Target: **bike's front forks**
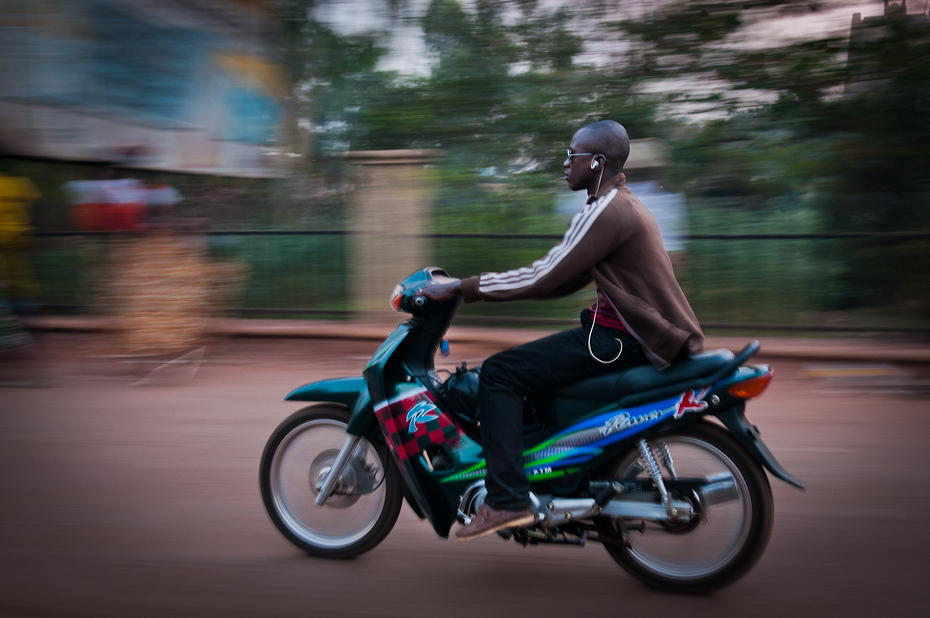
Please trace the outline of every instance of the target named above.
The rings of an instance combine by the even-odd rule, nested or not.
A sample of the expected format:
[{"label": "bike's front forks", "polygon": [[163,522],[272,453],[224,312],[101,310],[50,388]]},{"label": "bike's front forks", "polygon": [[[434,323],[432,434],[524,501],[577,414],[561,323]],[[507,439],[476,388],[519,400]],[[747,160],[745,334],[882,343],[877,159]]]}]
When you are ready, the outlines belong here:
[{"label": "bike's front forks", "polygon": [[330,470],[323,479],[315,500],[315,506],[323,506],[332,493],[336,485],[337,481],[341,478],[346,466],[361,440],[361,436],[356,436],[350,434],[339,452]]}]

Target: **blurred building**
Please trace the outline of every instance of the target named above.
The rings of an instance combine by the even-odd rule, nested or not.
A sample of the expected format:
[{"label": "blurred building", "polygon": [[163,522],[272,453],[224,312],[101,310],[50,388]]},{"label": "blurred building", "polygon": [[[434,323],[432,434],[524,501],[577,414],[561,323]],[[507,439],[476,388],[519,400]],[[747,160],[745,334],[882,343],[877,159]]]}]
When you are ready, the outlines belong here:
[{"label": "blurred building", "polygon": [[670,158],[667,145],[662,139],[651,139],[631,140],[629,157],[624,167],[628,179],[627,186],[651,213],[658,223],[666,251],[672,254],[678,254],[685,249],[685,238],[689,232],[687,218],[685,194],[668,191],[665,185],[665,177]]},{"label": "blurred building", "polygon": [[[907,0],[899,2],[884,0],[884,10],[881,16],[862,17],[861,13],[853,14],[850,34],[847,67],[847,82],[845,88],[845,95],[858,95],[868,92],[870,88],[887,79],[880,57],[874,53],[874,46],[880,42],[895,43],[895,29],[891,27],[894,21],[899,29],[902,25],[912,32],[919,32],[922,37],[930,36],[930,19],[925,12],[908,14]],[[922,11],[926,11],[926,4]]]},{"label": "blurred building", "polygon": [[275,175],[276,164],[271,149],[278,137],[285,85],[271,52],[275,23],[267,3],[260,0],[4,0],[0,5],[0,151],[9,154],[69,160],[106,162],[126,167],[256,177]]}]

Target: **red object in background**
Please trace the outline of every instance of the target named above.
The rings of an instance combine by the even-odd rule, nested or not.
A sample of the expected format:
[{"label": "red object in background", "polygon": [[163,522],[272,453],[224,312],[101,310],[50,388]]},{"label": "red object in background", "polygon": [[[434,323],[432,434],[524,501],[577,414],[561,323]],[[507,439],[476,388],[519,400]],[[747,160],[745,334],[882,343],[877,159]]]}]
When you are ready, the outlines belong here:
[{"label": "red object in background", "polygon": [[66,183],[65,187],[72,195],[72,219],[78,229],[84,231],[140,231],[146,229],[147,199],[147,190],[143,183],[135,179],[123,179],[119,180],[77,181]]},{"label": "red object in background", "polygon": [[81,231],[137,231],[145,229],[146,206],[144,202],[131,202],[127,203],[77,203],[72,206],[72,215],[75,226]]}]

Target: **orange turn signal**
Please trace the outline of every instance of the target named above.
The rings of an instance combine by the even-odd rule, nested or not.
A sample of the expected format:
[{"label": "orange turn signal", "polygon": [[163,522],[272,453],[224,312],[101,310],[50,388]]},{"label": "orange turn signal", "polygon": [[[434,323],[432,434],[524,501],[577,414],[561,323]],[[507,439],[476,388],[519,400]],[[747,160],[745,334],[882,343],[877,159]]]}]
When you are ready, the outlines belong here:
[{"label": "orange turn signal", "polygon": [[745,399],[750,399],[759,396],[768,386],[774,375],[774,371],[770,369],[767,373],[739,382],[728,387],[728,392],[734,396]]},{"label": "orange turn signal", "polygon": [[401,285],[397,285],[394,289],[390,300],[390,304],[392,308],[396,311],[401,311],[400,306],[402,295],[404,289]]}]

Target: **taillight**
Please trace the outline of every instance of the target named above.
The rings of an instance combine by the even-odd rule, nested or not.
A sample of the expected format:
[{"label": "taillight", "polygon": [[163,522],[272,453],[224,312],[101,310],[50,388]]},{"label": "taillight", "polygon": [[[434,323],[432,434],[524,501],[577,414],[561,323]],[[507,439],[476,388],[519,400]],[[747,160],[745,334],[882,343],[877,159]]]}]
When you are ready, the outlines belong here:
[{"label": "taillight", "polygon": [[759,396],[768,386],[774,375],[774,371],[770,369],[764,374],[739,382],[728,387],[728,392],[732,395],[740,398],[747,399],[753,398]]},{"label": "taillight", "polygon": [[391,307],[396,311],[401,312],[400,306],[402,295],[404,289],[402,285],[397,285],[394,289],[391,296],[390,303]]}]

